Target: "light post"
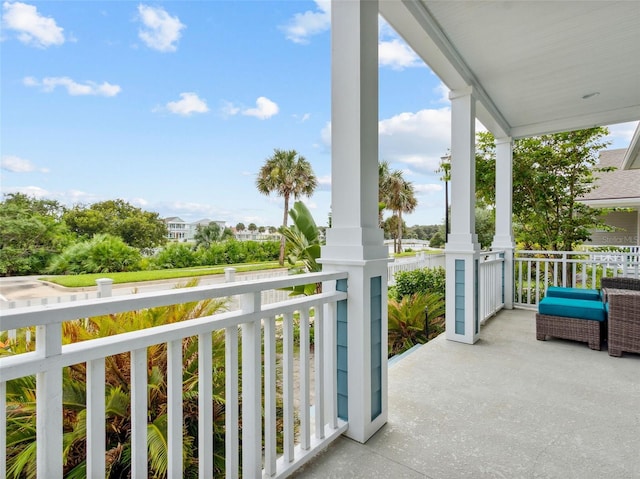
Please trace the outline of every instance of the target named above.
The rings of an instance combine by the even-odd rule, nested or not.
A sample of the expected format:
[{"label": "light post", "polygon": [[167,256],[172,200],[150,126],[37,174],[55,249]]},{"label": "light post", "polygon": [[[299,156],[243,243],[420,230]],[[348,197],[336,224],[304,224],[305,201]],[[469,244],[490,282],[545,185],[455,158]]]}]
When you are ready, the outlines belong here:
[{"label": "light post", "polygon": [[449,227],[449,205],[448,182],[450,173],[450,169],[447,171],[444,165],[449,162],[449,168],[450,168],[451,156],[449,155],[441,157],[441,169],[444,173],[443,177],[445,184],[445,245],[448,241]]}]

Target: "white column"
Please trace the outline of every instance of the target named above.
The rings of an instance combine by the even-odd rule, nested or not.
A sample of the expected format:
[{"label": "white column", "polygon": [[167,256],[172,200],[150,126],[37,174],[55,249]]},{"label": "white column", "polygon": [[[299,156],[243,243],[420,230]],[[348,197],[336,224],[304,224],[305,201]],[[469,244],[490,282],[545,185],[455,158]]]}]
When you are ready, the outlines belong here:
[{"label": "white column", "polygon": [[347,370],[346,392],[339,383],[340,405],[346,395],[349,428],[345,435],[363,443],[387,421],[387,275],[388,251],[383,242],[383,233],[378,227],[377,197],[378,173],[378,0],[333,0],[332,5],[332,228],[327,231],[327,244],[322,249],[323,271],[348,271],[349,275],[347,288],[348,302],[346,314],[347,329],[338,328],[339,341],[346,338],[347,349],[346,360],[338,354],[338,369]]},{"label": "white column", "polygon": [[504,250],[504,308],[513,309],[513,258],[515,246],[512,225],[512,208],[513,146],[511,137],[496,138],[496,174],[495,178],[496,204],[496,222],[495,233],[492,245],[492,250]]},{"label": "white column", "polygon": [[445,249],[446,258],[446,339],[472,344],[479,338],[478,297],[478,267],[480,247],[475,232],[475,99],[473,95],[473,88],[469,88],[450,92],[452,114],[451,177],[451,229]]}]

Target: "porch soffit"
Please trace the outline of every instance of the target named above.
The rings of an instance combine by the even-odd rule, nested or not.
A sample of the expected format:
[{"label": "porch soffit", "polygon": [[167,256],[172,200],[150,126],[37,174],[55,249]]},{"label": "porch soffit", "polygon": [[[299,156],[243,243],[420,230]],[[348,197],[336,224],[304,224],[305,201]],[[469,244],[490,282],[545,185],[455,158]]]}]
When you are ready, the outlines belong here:
[{"label": "porch soffit", "polygon": [[[554,2],[522,1],[481,1],[382,0],[379,11],[451,91],[471,85],[476,89],[479,104],[477,110],[478,119],[497,136],[521,137],[636,120],[640,119],[640,0],[620,1],[576,1]],[[595,92],[599,94],[586,99],[582,97]]]}]

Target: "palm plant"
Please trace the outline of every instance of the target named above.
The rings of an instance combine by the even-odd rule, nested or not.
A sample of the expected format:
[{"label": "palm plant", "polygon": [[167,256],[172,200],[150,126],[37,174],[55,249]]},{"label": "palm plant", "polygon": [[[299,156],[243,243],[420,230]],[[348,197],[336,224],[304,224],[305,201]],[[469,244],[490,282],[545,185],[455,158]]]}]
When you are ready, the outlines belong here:
[{"label": "palm plant", "polygon": [[[309,162],[294,150],[286,150],[274,149],[274,154],[265,161],[258,174],[256,185],[259,192],[263,194],[268,195],[273,192],[284,198],[284,208],[283,227],[287,226],[290,196],[296,199],[301,196],[311,196],[317,186],[317,179]],[[281,240],[279,260],[280,265],[284,265],[285,245],[284,235]]]},{"label": "palm plant", "polygon": [[404,296],[401,300],[391,299],[388,304],[388,351],[390,356],[402,353],[417,344],[422,344],[443,331],[443,320],[445,312],[445,301],[440,293],[417,293],[416,294]]},{"label": "palm plant", "polygon": [[[318,228],[308,208],[300,201],[294,203],[294,207],[289,212],[293,222],[292,227],[285,227],[281,228],[281,233],[286,240],[289,246],[289,254],[287,259],[294,272],[318,272],[322,269],[321,264],[317,262],[321,252],[321,242]],[[321,283],[290,288],[295,294],[313,294],[321,291]],[[297,270],[297,263],[303,262],[303,270]]]},{"label": "palm plant", "polygon": [[403,228],[402,213],[410,213],[414,211],[417,205],[417,201],[413,184],[405,179],[401,170],[391,170],[388,161],[383,161],[379,163],[379,221],[382,225],[382,210],[385,209],[391,210],[397,219],[396,224],[397,231],[395,235],[397,242],[395,246],[395,252],[402,252],[402,245],[401,241]]},{"label": "palm plant", "polygon": [[[83,320],[70,321],[63,324],[63,342],[67,344],[186,320],[213,314],[225,309],[227,300],[210,299],[202,301],[128,312]],[[107,459],[107,478],[125,477],[129,474],[131,454],[130,385],[130,354],[120,354],[108,357],[105,362]],[[35,377],[27,377],[7,382],[7,477],[20,478],[35,478]],[[86,365],[79,364],[63,369],[64,447],[64,478],[86,477],[85,449],[86,445]],[[150,477],[167,477],[167,387],[165,375],[167,360],[166,345],[160,344],[148,348],[148,441]],[[197,473],[198,374],[197,338],[185,338],[183,342],[183,404],[185,431],[183,451],[186,478]],[[213,336],[214,369],[213,374],[214,445],[214,451],[222,451],[224,438],[224,331],[217,331]],[[0,350],[3,354],[16,354],[28,351],[31,347],[23,340],[11,344],[11,349]],[[214,462],[217,474],[224,470],[224,457],[217,454]],[[195,286],[198,281],[191,281],[186,286]]]}]

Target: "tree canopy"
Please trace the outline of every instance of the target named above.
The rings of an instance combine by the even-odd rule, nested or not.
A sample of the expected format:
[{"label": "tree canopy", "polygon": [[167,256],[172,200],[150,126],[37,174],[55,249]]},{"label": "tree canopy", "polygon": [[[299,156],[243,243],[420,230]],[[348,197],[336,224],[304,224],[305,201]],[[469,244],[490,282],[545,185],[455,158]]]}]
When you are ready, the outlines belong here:
[{"label": "tree canopy", "polygon": [[[603,138],[609,133],[606,128],[599,127],[582,130],[514,140],[513,153],[513,210],[516,240],[528,248],[537,248],[555,250],[568,250],[589,238],[591,229],[605,227],[599,219],[601,211],[581,203],[580,198],[594,188],[595,173],[610,170],[597,167],[598,153],[609,144]],[[495,140],[489,132],[477,134],[476,167],[477,196],[481,203],[495,205]]]},{"label": "tree canopy", "polygon": [[0,206],[0,275],[17,275],[41,272],[51,258],[71,242],[74,237],[60,220],[65,210],[61,204],[54,200],[33,198],[21,193],[6,194]]},{"label": "tree canopy", "polygon": [[166,243],[167,228],[158,213],[148,212],[136,207],[121,199],[117,199],[95,203],[89,206],[80,205],[64,212],[63,219],[72,231],[83,238],[90,238],[99,233],[107,233],[121,238],[126,244],[138,248],[152,248]]},{"label": "tree canopy", "polygon": [[[273,192],[284,198],[284,213],[282,226],[286,228],[288,215],[290,197],[297,199],[301,196],[311,196],[317,186],[317,179],[309,162],[295,150],[286,150],[274,149],[273,155],[266,159],[264,164],[259,171],[256,181],[256,186],[259,192],[265,195],[269,195]],[[285,238],[282,236],[279,262],[282,266],[284,263]]]}]

